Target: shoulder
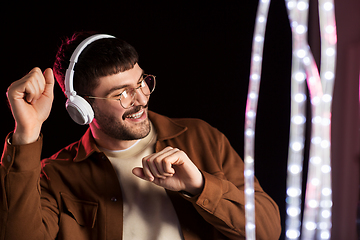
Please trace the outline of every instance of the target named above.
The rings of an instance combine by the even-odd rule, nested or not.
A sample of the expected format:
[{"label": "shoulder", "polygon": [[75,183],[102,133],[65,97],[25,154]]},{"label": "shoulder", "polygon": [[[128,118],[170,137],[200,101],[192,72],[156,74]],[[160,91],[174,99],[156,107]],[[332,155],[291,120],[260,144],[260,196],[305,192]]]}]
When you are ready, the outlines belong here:
[{"label": "shoulder", "polygon": [[53,155],[49,158],[45,159],[45,161],[50,161],[55,160],[62,161],[79,162],[86,159],[95,152],[99,152],[98,148],[97,148],[94,140],[92,137],[90,129],[88,129],[82,137],[81,139],[65,147]]},{"label": "shoulder", "polygon": [[165,131],[168,132],[174,130],[176,125],[178,132],[179,130],[180,135],[190,136],[192,137],[196,136],[197,137],[218,138],[223,135],[220,131],[205,121],[197,118],[171,118],[152,112],[151,112],[150,116],[152,121],[154,122],[156,127],[158,131],[162,133],[162,136]]},{"label": "shoulder", "polygon": [[47,158],[42,159],[42,167],[44,167],[49,164],[52,163],[57,162],[62,163],[69,162],[73,162],[76,156],[78,151],[79,141],[77,141],[63,148],[56,153],[51,156]]},{"label": "shoulder", "polygon": [[218,132],[218,130],[205,121],[201,119],[195,118],[173,118],[172,120],[178,124],[182,125],[188,128],[189,131],[197,131],[201,130],[210,131],[214,131]]}]

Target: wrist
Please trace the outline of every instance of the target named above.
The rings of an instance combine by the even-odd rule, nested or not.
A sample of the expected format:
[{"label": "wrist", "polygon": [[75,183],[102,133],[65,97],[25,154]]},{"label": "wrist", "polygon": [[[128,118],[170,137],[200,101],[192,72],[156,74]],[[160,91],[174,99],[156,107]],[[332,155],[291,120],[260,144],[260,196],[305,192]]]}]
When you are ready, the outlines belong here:
[{"label": "wrist", "polygon": [[39,139],[40,133],[40,128],[34,128],[30,131],[25,131],[17,127],[16,127],[12,136],[12,144],[15,145],[22,145],[29,144],[35,142]]},{"label": "wrist", "polygon": [[189,194],[194,196],[199,194],[203,191],[204,185],[204,178],[201,172],[199,171],[200,176],[198,181],[197,182],[197,183],[190,187],[187,187],[189,188],[183,190],[183,192],[185,192],[189,193]]}]

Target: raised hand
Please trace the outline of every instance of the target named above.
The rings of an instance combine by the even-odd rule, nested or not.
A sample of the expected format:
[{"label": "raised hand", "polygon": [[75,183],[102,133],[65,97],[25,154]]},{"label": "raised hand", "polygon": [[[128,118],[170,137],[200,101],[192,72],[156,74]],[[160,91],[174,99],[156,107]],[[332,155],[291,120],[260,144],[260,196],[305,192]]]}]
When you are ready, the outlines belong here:
[{"label": "raised hand", "polygon": [[12,140],[12,144],[27,144],[36,141],[39,136],[43,122],[47,119],[50,113],[53,100],[54,76],[51,68],[47,68],[43,74],[39,68],[33,68],[29,73],[19,80],[12,83],[8,88],[7,95],[15,121],[15,128]]},{"label": "raised hand", "polygon": [[134,168],[132,172],[135,175],[143,179],[170,190],[175,191],[185,191],[193,195],[200,193],[202,191],[204,183],[203,176],[199,170],[184,152],[176,148],[168,147],[159,152],[155,153],[143,158],[142,162],[143,168]]}]

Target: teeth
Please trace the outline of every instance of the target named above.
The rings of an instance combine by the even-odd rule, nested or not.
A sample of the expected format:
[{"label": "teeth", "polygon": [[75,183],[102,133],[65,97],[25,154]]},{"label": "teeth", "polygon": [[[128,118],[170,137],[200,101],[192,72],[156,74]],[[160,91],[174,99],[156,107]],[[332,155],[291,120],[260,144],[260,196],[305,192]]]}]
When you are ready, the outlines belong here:
[{"label": "teeth", "polygon": [[144,112],[145,111],[140,111],[142,112],[137,113],[127,116],[127,118],[136,119],[140,118],[143,114]]}]

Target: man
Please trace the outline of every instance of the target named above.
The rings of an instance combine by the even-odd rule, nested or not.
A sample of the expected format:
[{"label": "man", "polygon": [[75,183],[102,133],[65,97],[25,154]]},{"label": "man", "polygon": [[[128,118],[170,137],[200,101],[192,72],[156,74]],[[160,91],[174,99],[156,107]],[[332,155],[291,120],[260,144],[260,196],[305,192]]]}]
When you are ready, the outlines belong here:
[{"label": "man", "polygon": [[[201,120],[191,119],[171,119],[148,110],[148,100],[155,86],[155,77],[144,73],[138,63],[138,56],[134,48],[122,40],[111,37],[102,37],[86,45],[80,53],[76,48],[95,36],[90,33],[78,33],[63,43],[58,52],[54,67],[55,76],[68,98],[68,112],[73,116],[75,98],[80,96],[85,105],[89,103],[89,129],[81,139],[40,163],[42,135],[40,135],[42,124],[50,114],[53,97],[54,78],[51,68],[43,73],[36,67],[24,77],[10,85],[7,94],[15,121],[15,129],[6,139],[0,170],[1,187],[0,198],[0,239],[187,239],[245,239],[243,163],[224,135]],[[262,189],[255,178],[256,228],[258,239],[278,239],[280,234],[280,219],[277,205]],[[69,68],[74,68],[73,83],[75,92],[69,91]],[[78,52],[78,59],[74,60],[74,52]],[[73,117],[77,122],[79,117]]]}]

